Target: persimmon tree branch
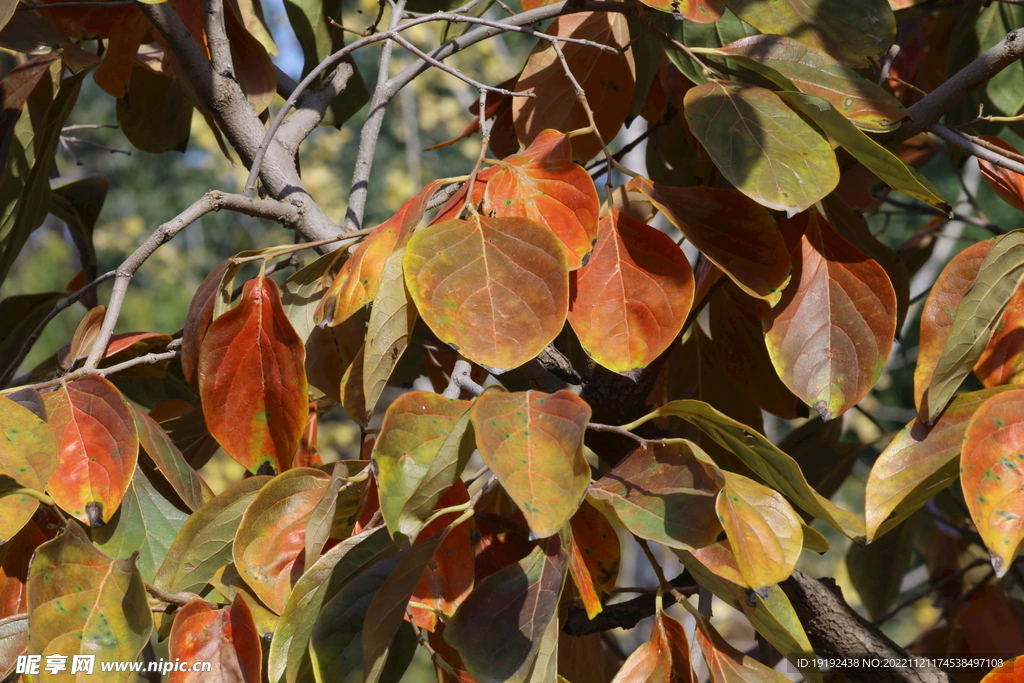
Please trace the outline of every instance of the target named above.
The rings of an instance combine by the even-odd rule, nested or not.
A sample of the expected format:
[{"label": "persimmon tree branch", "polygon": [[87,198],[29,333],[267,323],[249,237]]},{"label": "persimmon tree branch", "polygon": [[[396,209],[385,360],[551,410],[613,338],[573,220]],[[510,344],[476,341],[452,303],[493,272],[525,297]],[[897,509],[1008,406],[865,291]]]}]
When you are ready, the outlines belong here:
[{"label": "persimmon tree branch", "polygon": [[0,391],[0,395],[6,394],[25,389],[44,389],[76,380],[86,376],[93,375],[104,377],[116,374],[125,370],[143,365],[151,365],[166,361],[172,360],[180,355],[180,340],[173,340],[168,346],[166,351],[148,353],[105,368],[90,368],[84,367],[53,379],[28,385],[13,387]]},{"label": "persimmon tree branch", "polygon": [[942,124],[937,123],[928,127],[928,130],[949,143],[972,155],[1013,172],[1024,175],[1024,163],[1018,161],[996,152],[969,139],[960,133]]}]

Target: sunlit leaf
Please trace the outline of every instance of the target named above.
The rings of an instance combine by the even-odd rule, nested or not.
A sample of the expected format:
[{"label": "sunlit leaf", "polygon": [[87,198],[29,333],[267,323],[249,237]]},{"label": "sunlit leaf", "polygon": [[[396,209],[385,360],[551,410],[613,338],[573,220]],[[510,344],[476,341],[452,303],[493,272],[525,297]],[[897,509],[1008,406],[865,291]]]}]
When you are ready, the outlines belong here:
[{"label": "sunlit leaf", "polygon": [[404,394],[389,406],[373,451],[377,482],[382,495],[381,508],[384,520],[393,536],[404,536],[408,543],[416,537],[441,495],[450,487],[472,453],[473,440],[462,438],[469,423],[468,414],[471,402],[447,399],[435,393],[418,391]]},{"label": "sunlit leaf", "polygon": [[[368,465],[367,461],[353,460],[342,460],[334,463],[331,478],[322,496],[313,509],[306,525],[305,538],[305,548],[306,566],[311,565],[319,556],[331,538],[345,539],[351,536],[353,528],[362,511],[369,490],[373,484],[373,478],[361,479],[360,474]],[[348,481],[351,476],[355,481]]]},{"label": "sunlit leaf", "polygon": [[224,260],[206,276],[193,295],[185,320],[182,336],[180,360],[184,377],[189,384],[198,390],[197,377],[200,349],[211,323],[217,291],[221,280],[227,269],[229,261]]},{"label": "sunlit leaf", "polygon": [[959,476],[959,458],[968,421],[983,401],[1010,387],[1005,387],[963,394],[955,398],[932,427],[927,427],[917,417],[900,431],[876,460],[868,477],[865,493],[865,513],[867,536],[869,542],[896,526]]},{"label": "sunlit leaf", "polygon": [[980,266],[976,279],[960,301],[944,347],[929,384],[922,397],[919,412],[921,418],[928,423],[935,420],[983,353],[1003,312],[1024,274],[1024,231],[1015,231],[999,238]]},{"label": "sunlit leaf", "polygon": [[[64,655],[87,654],[96,656],[95,668],[98,672],[105,662],[134,662],[149,641],[153,624],[144,583],[133,558],[115,560],[93,546],[82,529],[72,521],[60,536],[38,547],[30,569],[28,585],[29,654]],[[134,677],[130,671],[121,675],[107,674],[110,681],[127,681]]]},{"label": "sunlit leaf", "polygon": [[825,52],[854,67],[868,66],[865,56],[883,54],[896,37],[896,24],[893,12],[886,0],[868,0],[855,4],[846,5],[830,3],[825,0],[781,0],[767,4],[758,0],[726,0],[727,6],[742,19],[767,34],[790,36]]},{"label": "sunlit leaf", "polygon": [[18,657],[26,653],[29,639],[28,631],[29,625],[29,618],[27,614],[21,613],[0,619],[0,675],[8,676],[15,670]]},{"label": "sunlit leaf", "polygon": [[262,474],[279,472],[287,468],[302,436],[307,416],[307,382],[304,368],[305,348],[283,311],[277,284],[269,278],[259,277],[245,283],[239,304],[213,321],[202,343],[199,359],[199,384],[207,426],[231,457],[252,472]]},{"label": "sunlit leaf", "polygon": [[569,136],[554,130],[545,130],[538,135],[527,149],[502,161],[488,178],[484,194],[487,209],[497,217],[525,217],[550,227],[562,241],[566,249],[570,269],[580,268],[598,234],[598,220],[599,202],[595,186],[586,170],[572,162]]},{"label": "sunlit leaf", "polygon": [[747,584],[756,589],[779,583],[789,577],[795,567],[803,545],[803,533],[799,518],[783,497],[771,489],[740,475],[724,471],[725,483],[716,500],[716,512],[729,539],[741,573]]},{"label": "sunlit leaf", "polygon": [[714,628],[708,620],[700,618],[694,636],[704,656],[713,683],[782,683],[788,679],[782,674],[741,652],[728,643]]},{"label": "sunlit leaf", "polygon": [[558,532],[579,507],[590,481],[590,468],[583,456],[583,436],[591,414],[590,406],[573,393],[564,390],[551,394],[535,391],[511,393],[495,392],[485,394],[476,400],[470,412],[481,456],[525,516],[535,538],[545,538]]},{"label": "sunlit leaf", "polygon": [[570,521],[571,531],[571,541],[568,548],[569,558],[568,568],[582,599],[589,618],[593,618],[604,609],[601,602],[603,596],[611,594],[617,581],[621,553],[619,540],[614,528],[605,516],[589,502],[584,501]]},{"label": "sunlit leaf", "polygon": [[995,238],[974,244],[956,254],[945,266],[933,284],[921,312],[920,343],[914,374],[914,396],[916,406],[922,407],[921,399],[931,380],[935,369],[948,340],[954,319],[963,297],[975,282],[981,265],[995,244]]},{"label": "sunlit leaf", "polygon": [[611,683],[690,683],[694,678],[689,659],[689,647],[684,628],[681,623],[659,610],[656,614],[650,638],[630,654]]},{"label": "sunlit leaf", "polygon": [[663,352],[677,337],[689,311],[693,296],[693,276],[688,260],[679,247],[664,233],[612,208],[602,219],[597,243],[587,265],[573,275],[573,288],[568,319],[587,353],[605,368],[634,377]]},{"label": "sunlit leaf", "polygon": [[441,340],[455,347],[468,358],[486,367],[501,371],[517,367],[538,354],[562,329],[568,306],[568,267],[564,247],[556,235],[545,226],[525,218],[487,218],[476,216],[466,220],[452,220],[433,225],[414,234],[405,250],[404,269],[408,289],[423,319]]},{"label": "sunlit leaf", "polygon": [[445,628],[445,640],[458,651],[470,674],[481,683],[521,683],[526,679],[549,622],[556,617],[558,603],[566,573],[567,555],[557,535],[547,540],[521,561],[492,574],[482,581],[462,604]]},{"label": "sunlit leaf", "polygon": [[683,188],[665,186],[639,177],[631,180],[627,186],[630,191],[642,193],[676,226],[691,243],[750,295],[776,304],[790,279],[791,266],[785,243],[771,214],[756,202],[733,190],[704,187]]},{"label": "sunlit leaf", "polygon": [[684,102],[684,113],[691,130],[707,151],[723,175],[739,190],[763,206],[793,214],[803,211],[833,190],[839,181],[839,169],[830,145],[824,137],[784,104],[777,94],[756,86],[730,81],[715,81],[687,90]]},{"label": "sunlit leaf", "polygon": [[[52,474],[58,466],[58,445],[50,426],[30,410],[5,396],[0,398],[0,476],[10,478],[17,486],[43,492]],[[19,532],[32,517],[39,506],[38,499],[25,495],[8,495],[0,499],[0,518],[5,522],[0,530],[0,541],[7,542]]]},{"label": "sunlit leaf", "polygon": [[896,296],[886,272],[874,261],[866,257],[842,237],[816,211],[806,214],[806,230],[791,254],[794,265],[793,279],[779,304],[769,311],[762,309],[769,355],[781,379],[793,392],[828,420],[843,414],[862,399],[878,380],[893,344],[896,319]]},{"label": "sunlit leaf", "polygon": [[[614,138],[626,118],[635,86],[635,67],[632,51],[625,48],[630,41],[626,17],[615,12],[579,12],[557,18],[547,30],[549,34],[587,40],[622,50],[618,53],[599,51],[594,47],[577,43],[561,43],[560,47],[570,70],[582,88],[594,115],[598,131],[606,143]],[[518,139],[526,147],[546,129],[554,129],[566,133],[591,126],[588,116],[580,103],[555,51],[547,41],[541,41],[530,56],[513,90],[532,93],[535,97],[518,97],[513,100],[512,115]],[[601,151],[600,140],[593,133],[572,138],[573,158],[586,161]]]},{"label": "sunlit leaf", "polygon": [[720,19],[724,11],[724,7],[720,0],[643,0],[643,4],[653,8],[680,15],[686,20],[701,24],[710,24]]},{"label": "sunlit leaf", "polygon": [[602,506],[610,506],[620,523],[637,536],[669,546],[684,549],[700,548],[714,542],[722,530],[715,513],[715,500],[721,485],[702,462],[695,457],[690,446],[681,443],[669,445],[652,444],[634,451],[591,487],[589,496]]},{"label": "sunlit leaf", "polygon": [[211,662],[213,666],[209,672],[171,671],[167,678],[168,683],[212,682],[217,683],[254,683],[260,680],[262,661],[261,640],[248,605],[237,596],[232,604],[219,609],[213,609],[203,602],[196,600],[185,605],[176,614],[168,642],[168,661]]},{"label": "sunlit leaf", "polygon": [[107,523],[119,506],[134,473],[138,457],[138,438],[130,406],[118,390],[107,380],[98,376],[88,376],[62,386],[46,396],[46,405],[52,427],[60,448],[60,461],[47,488],[59,506],[88,526],[97,527]]},{"label": "sunlit leaf", "polygon": [[1023,667],[1024,662],[1018,664],[1017,660],[1021,657],[1016,657],[1007,660],[999,666],[994,668],[983,677],[980,683],[1018,683],[1020,679],[1020,673]]},{"label": "sunlit leaf", "polygon": [[960,466],[964,498],[979,534],[990,552],[993,566],[999,577],[1008,571],[1024,539],[1024,498],[1021,493],[1022,479],[1021,471],[1024,465],[1024,389],[998,393],[986,400],[976,409],[965,430]]},{"label": "sunlit leaf", "polygon": [[312,511],[323,495],[330,477],[320,470],[308,468],[296,468],[280,474],[261,488],[246,509],[239,523],[232,548],[232,558],[241,575],[258,596],[278,615],[283,611],[291,588],[303,571],[305,563],[305,529]]},{"label": "sunlit leaf", "polygon": [[1024,329],[1024,288],[1018,288],[1011,298],[997,325],[989,342],[974,368],[975,375],[987,387],[1009,384],[1024,384],[1024,356],[1020,342]]}]

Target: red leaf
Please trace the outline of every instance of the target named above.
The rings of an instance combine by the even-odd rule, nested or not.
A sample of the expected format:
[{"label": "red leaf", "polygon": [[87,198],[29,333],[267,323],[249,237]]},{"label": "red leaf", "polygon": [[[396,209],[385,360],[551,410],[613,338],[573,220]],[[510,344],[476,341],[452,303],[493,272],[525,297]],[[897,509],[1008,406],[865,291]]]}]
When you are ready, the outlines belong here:
[{"label": "red leaf", "polygon": [[[618,132],[628,113],[635,86],[635,64],[631,50],[625,49],[630,41],[627,21],[623,15],[611,12],[581,12],[560,17],[546,30],[550,34],[588,40],[622,50],[619,54],[576,43],[561,43],[561,48],[569,68],[580,85],[594,114],[598,131],[605,142],[610,142]],[[545,40],[532,53],[515,87],[515,91],[535,93],[535,97],[518,97],[513,100],[513,120],[520,143],[527,147],[544,129],[555,129],[566,133],[589,127],[590,122],[553,48]],[[600,142],[593,133],[572,138],[573,158],[586,161],[602,150]]]},{"label": "red leaf", "polygon": [[88,376],[63,386],[45,397],[50,424],[57,438],[60,451],[59,463],[48,485],[48,490],[59,506],[88,526],[97,527],[107,523],[120,505],[135,470],[138,456],[138,439],[131,408],[118,390],[107,380],[98,376]]},{"label": "red leaf", "polygon": [[207,275],[194,294],[187,314],[183,330],[180,360],[185,378],[194,389],[198,388],[196,375],[199,363],[200,348],[211,323],[215,301],[221,280],[230,262],[226,259]]},{"label": "red leaf", "polygon": [[[979,159],[978,163],[983,177],[996,194],[1013,207],[1019,211],[1024,211],[1024,176],[1012,171],[996,165],[983,159]],[[1019,154],[1012,145],[996,137],[986,135],[981,138],[1002,149],[1015,154]]]},{"label": "red leaf", "polygon": [[182,607],[175,616],[168,643],[169,651],[168,660],[196,663],[212,663],[212,670],[207,672],[183,671],[170,671],[166,683],[260,683],[262,663],[262,644],[249,607],[239,595],[230,606],[213,610],[202,601],[196,600]]},{"label": "red leaf", "polygon": [[602,609],[601,599],[603,595],[610,595],[618,577],[621,550],[618,537],[614,528],[603,514],[585,500],[570,521],[571,537],[568,568],[582,599],[589,618],[593,619]]},{"label": "red leaf", "polygon": [[575,273],[568,319],[587,353],[605,368],[633,377],[669,347],[681,330],[693,300],[694,282],[691,268],[683,252],[667,235],[612,208],[601,221],[598,242],[587,266]]},{"label": "red leaf", "polygon": [[550,227],[566,247],[570,270],[581,267],[597,236],[599,201],[595,186],[586,170],[572,162],[569,136],[554,130],[545,130],[539,134],[530,146],[521,153],[504,159],[487,181],[484,197],[489,214],[498,217],[525,217]]},{"label": "red leaf", "polygon": [[791,254],[794,266],[793,280],[774,309],[762,312],[769,352],[779,376],[791,391],[815,409],[827,420],[842,414],[861,400],[874,385],[880,375],[893,344],[896,316],[896,295],[884,269],[845,240],[815,211],[793,219],[808,221],[806,231]]},{"label": "red leaf", "polygon": [[316,408],[316,402],[310,402],[306,427],[291,465],[292,468],[305,467],[318,467],[323,465],[318,446],[318,418]]},{"label": "red leaf", "polygon": [[34,522],[30,522],[9,541],[0,548],[0,619],[26,612],[27,608],[25,586],[28,576],[29,563],[36,548],[48,539]]},{"label": "red leaf", "polygon": [[253,473],[267,474],[284,470],[291,461],[300,441],[306,424],[308,404],[304,346],[282,309],[278,287],[272,279],[261,277],[246,282],[239,304],[212,322],[202,344],[199,360],[199,382],[204,414],[209,430],[229,455]]},{"label": "red leaf", "polygon": [[987,387],[1009,384],[1024,384],[1024,345],[1021,340],[1024,335],[1024,288],[1019,288],[1011,298],[986,347],[974,369],[975,376]]}]

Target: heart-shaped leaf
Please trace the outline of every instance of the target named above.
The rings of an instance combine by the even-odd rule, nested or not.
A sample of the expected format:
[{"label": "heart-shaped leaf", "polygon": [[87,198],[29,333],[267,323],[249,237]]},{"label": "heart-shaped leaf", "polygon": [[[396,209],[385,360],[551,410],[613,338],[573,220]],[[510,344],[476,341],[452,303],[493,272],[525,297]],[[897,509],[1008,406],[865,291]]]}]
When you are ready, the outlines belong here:
[{"label": "heart-shaped leaf", "polygon": [[791,263],[784,239],[770,213],[760,204],[733,190],[704,187],[668,187],[637,176],[627,186],[628,191],[641,193],[678,228],[689,241],[714,264],[724,271],[739,287],[752,296],[768,300],[773,305],[777,303],[790,279]]},{"label": "heart-shaped leaf", "polygon": [[590,406],[573,393],[562,390],[552,394],[535,391],[511,393],[494,392],[485,394],[476,400],[470,413],[475,431],[477,446],[485,463],[490,467],[505,490],[523,513],[535,538],[545,538],[557,533],[573,515],[579,506],[590,482],[590,468],[583,456],[583,436],[591,414]]},{"label": "heart-shaped leaf", "polygon": [[721,485],[696,456],[689,444],[675,443],[670,445],[654,444],[634,451],[591,487],[590,496],[600,507],[610,506],[619,522],[633,534],[668,546],[685,549],[699,548],[714,542],[722,529],[715,514],[715,500]]},{"label": "heart-shaped leaf", "polygon": [[587,265],[573,275],[573,289],[568,320],[587,353],[603,366],[613,371],[633,377],[662,353],[677,337],[690,309],[694,288],[692,270],[683,251],[664,233],[613,208],[601,219],[598,241]]},{"label": "heart-shaped leaf", "polygon": [[107,380],[98,376],[88,376],[62,386],[45,397],[50,424],[59,443],[60,461],[47,488],[59,506],[88,526],[97,527],[108,522],[121,503],[135,470],[138,457],[138,438],[130,406],[118,390]]},{"label": "heart-shaped leaf", "polygon": [[259,681],[262,667],[262,644],[251,610],[241,596],[236,596],[232,604],[219,609],[212,609],[204,601],[195,600],[182,607],[175,616],[168,643],[169,659],[198,663],[209,662],[213,665],[209,671],[171,671],[167,678],[168,683],[195,683],[210,681],[219,683]]},{"label": "heart-shaped leaf", "polygon": [[381,513],[393,536],[404,536],[407,542],[414,540],[442,494],[452,485],[472,453],[473,440],[462,438],[469,423],[468,412],[471,402],[448,399],[435,393],[418,391],[404,394],[389,406],[371,456],[376,466],[376,477],[381,496]]},{"label": "heart-shaped leaf", "polygon": [[965,500],[979,534],[990,552],[994,569],[1000,578],[1008,571],[1024,539],[1024,497],[1021,493],[1024,456],[1024,390],[1018,389],[999,393],[985,400],[975,411],[966,428],[960,464],[961,481]]},{"label": "heart-shaped leaf", "polygon": [[330,479],[329,475],[317,469],[297,468],[280,474],[260,489],[246,509],[238,525],[232,549],[232,558],[240,574],[261,600],[278,615],[283,611],[293,584],[303,572],[305,561],[305,535],[306,525],[313,510],[322,497]]},{"label": "heart-shaped leaf", "polygon": [[[58,465],[58,445],[50,426],[32,411],[7,397],[0,397],[0,476],[8,477],[19,486],[41,492],[47,488],[48,481]],[[0,499],[0,519],[4,520],[3,528],[0,532],[0,541],[9,542],[29,521],[39,506],[38,499],[25,495],[8,495]]]},{"label": "heart-shaped leaf", "polygon": [[720,171],[737,189],[764,206],[792,214],[805,210],[833,190],[839,182],[839,170],[832,148],[822,134],[805,122],[773,92],[756,86],[730,81],[714,81],[687,90],[684,100],[684,114],[692,132],[705,148]]},{"label": "heart-shaped leaf", "polygon": [[[630,41],[627,20],[622,14],[609,12],[580,12],[558,18],[547,30],[548,34],[591,41],[621,50],[615,53],[599,50],[591,46],[573,42],[559,45],[567,64],[583,91],[594,115],[599,135],[607,143],[615,137],[627,116],[636,82],[634,56],[627,47]],[[529,146],[545,129],[554,129],[566,133],[590,127],[590,121],[585,110],[578,100],[573,85],[566,75],[557,54],[548,42],[542,41],[530,56],[514,88],[518,92],[534,93],[534,97],[516,97],[512,104],[512,116],[517,136],[522,146]],[[600,140],[593,133],[572,138],[573,158],[586,161],[601,151]]]},{"label": "heart-shaped leaf", "polygon": [[528,148],[503,160],[488,177],[484,195],[487,210],[495,217],[525,217],[547,226],[559,237],[565,246],[571,271],[581,267],[598,234],[599,199],[594,184],[586,170],[573,162],[569,136],[554,130],[543,130]]},{"label": "heart-shaped leaf", "polygon": [[860,401],[875,384],[883,369],[893,344],[896,320],[896,295],[884,269],[856,249],[816,212],[808,212],[803,236],[791,253],[794,266],[793,280],[775,309],[762,310],[769,354],[780,377],[793,393],[817,410],[825,421],[841,415]]},{"label": "heart-shaped leaf", "polygon": [[[77,524],[71,521],[61,535],[38,547],[30,569],[28,583],[29,653],[40,655],[96,655],[96,671],[106,662],[134,662],[149,641],[153,625],[144,583],[133,558],[115,560],[96,548]],[[121,675],[109,674],[109,681],[128,681],[134,676],[130,671]]]},{"label": "heart-shaped leaf", "polygon": [[547,227],[526,218],[489,218],[475,216],[467,220],[452,220],[430,226],[412,235],[405,252],[404,269],[408,290],[425,322],[441,340],[456,347],[464,356],[497,372],[516,367],[535,357],[561,332],[568,307],[568,268],[565,250],[557,236]]},{"label": "heart-shaped leaf", "polygon": [[523,683],[528,675],[549,622],[555,618],[568,563],[567,554],[557,535],[545,541],[522,560],[492,574],[482,581],[462,604],[448,623],[444,635],[445,641],[457,650],[470,674],[481,683]]},{"label": "heart-shaped leaf", "polygon": [[304,431],[307,415],[307,384],[304,366],[305,350],[303,342],[295,332],[283,310],[277,284],[269,278],[259,277],[245,283],[239,304],[214,320],[204,337],[199,358],[199,383],[204,415],[210,432],[230,456],[251,472],[263,474],[280,472],[288,467]]}]

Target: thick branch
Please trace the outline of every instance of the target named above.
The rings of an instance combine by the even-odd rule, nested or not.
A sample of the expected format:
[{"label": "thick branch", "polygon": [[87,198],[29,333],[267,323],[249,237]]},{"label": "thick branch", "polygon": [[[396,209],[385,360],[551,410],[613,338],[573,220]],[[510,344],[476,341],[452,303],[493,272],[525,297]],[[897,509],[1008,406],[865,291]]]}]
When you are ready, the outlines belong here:
[{"label": "thick branch", "polygon": [[[566,620],[562,628],[563,633],[573,636],[583,636],[617,628],[630,629],[636,626],[641,620],[654,614],[656,610],[654,594],[645,594],[627,601],[606,606],[593,620],[588,618],[585,610],[579,607],[571,606]],[[683,595],[690,596],[697,593],[697,585],[685,570],[681,575],[667,582]],[[666,592],[663,597],[665,608],[676,603],[675,597],[670,593]]]},{"label": "thick branch", "polygon": [[[829,658],[852,658],[870,656],[885,659],[908,659],[908,654],[874,626],[850,608],[832,579],[817,580],[796,569],[789,579],[780,584],[792,603],[804,627],[811,645],[818,656]],[[845,669],[841,672],[850,679],[864,683],[886,682],[897,683],[950,683],[951,677],[944,671],[932,669],[866,667]]]}]

